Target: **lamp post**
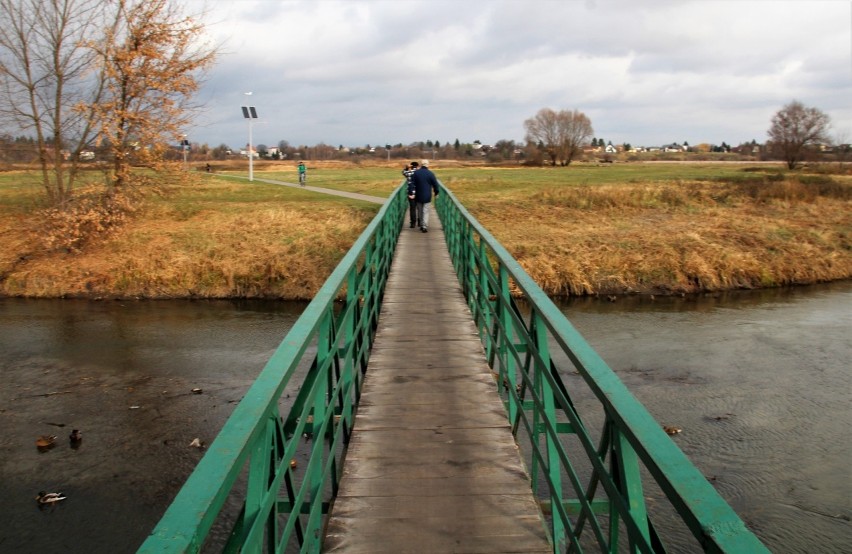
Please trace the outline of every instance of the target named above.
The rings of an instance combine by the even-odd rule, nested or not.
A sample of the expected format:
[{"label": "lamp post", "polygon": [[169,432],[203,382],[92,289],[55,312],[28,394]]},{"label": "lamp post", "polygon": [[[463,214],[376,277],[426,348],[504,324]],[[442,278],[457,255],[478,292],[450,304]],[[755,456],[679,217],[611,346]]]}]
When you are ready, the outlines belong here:
[{"label": "lamp post", "polygon": [[186,171],[187,161],[187,154],[189,147],[189,142],[186,134],[183,134],[182,137],[181,145],[183,153],[183,170]]},{"label": "lamp post", "polygon": [[[243,106],[241,107],[244,118],[248,120],[249,138],[248,150],[249,166],[249,182],[253,181],[253,161],[252,138],[252,119],[256,119],[258,118],[256,110],[254,106]],[[245,95],[250,96],[253,92],[246,92]]]}]

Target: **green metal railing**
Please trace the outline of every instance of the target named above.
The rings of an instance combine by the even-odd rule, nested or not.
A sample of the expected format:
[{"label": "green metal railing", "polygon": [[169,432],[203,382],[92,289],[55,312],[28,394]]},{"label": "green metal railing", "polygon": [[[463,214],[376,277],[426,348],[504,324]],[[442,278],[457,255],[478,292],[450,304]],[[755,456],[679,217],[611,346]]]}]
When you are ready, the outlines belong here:
[{"label": "green metal railing", "polygon": [[[768,551],[659,425],[507,251],[462,206],[450,191],[445,190],[436,203],[453,263],[477,327],[516,438],[528,461],[533,488],[548,519],[554,552],[666,552],[666,545],[677,541],[677,549],[687,551],[756,553]],[[523,297],[525,306],[515,300]]]},{"label": "green metal railing", "polygon": [[[453,263],[472,313],[516,439],[527,460],[533,489],[547,517],[554,552],[663,552],[667,549],[713,552],[768,552],[629,391],[504,248],[460,204],[446,187],[436,203]],[[229,552],[320,552],[328,512],[337,490],[366,367],[377,326],[382,297],[408,201],[401,185],[352,247],[275,351],[139,552],[197,552],[204,548]]]},{"label": "green metal railing", "polygon": [[[400,186],[352,247],[283,340],[209,448],[148,539],[140,546],[139,553],[198,552],[206,543],[225,552],[319,552],[328,505],[336,493],[369,353],[375,334],[382,297],[407,203],[404,189]],[[238,507],[222,517],[232,504]],[[215,539],[207,538],[215,527]],[[308,461],[295,463],[297,456]]]}]

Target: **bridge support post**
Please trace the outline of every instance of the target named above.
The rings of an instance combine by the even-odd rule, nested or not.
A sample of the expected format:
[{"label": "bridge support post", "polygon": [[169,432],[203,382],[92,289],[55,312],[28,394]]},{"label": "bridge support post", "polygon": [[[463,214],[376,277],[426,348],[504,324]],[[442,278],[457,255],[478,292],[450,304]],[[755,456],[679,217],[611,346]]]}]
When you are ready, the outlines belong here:
[{"label": "bridge support post", "polygon": [[515,421],[518,415],[519,405],[511,399],[517,388],[517,362],[514,344],[515,336],[514,327],[512,319],[513,315],[509,308],[512,304],[509,282],[509,273],[502,265],[499,269],[498,283],[500,288],[498,293],[501,297],[497,305],[499,328],[495,328],[495,335],[491,338],[498,343],[498,353],[502,375],[500,375],[503,384],[507,390],[507,410],[510,421]]},{"label": "bridge support post", "polygon": [[[651,531],[644,497],[638,456],[626,437],[611,423],[608,427],[611,434],[610,473],[615,477],[624,499],[627,503],[632,522],[634,522],[646,543],[651,541]],[[610,509],[610,534],[613,548],[617,547],[618,527],[619,518],[617,509]],[[628,534],[631,543],[630,550],[635,552],[638,547],[633,538],[633,534]]]},{"label": "bridge support post", "polygon": [[[562,481],[561,464],[559,456],[560,445],[556,434],[546,432],[544,418],[555,430],[557,426],[556,406],[553,388],[544,373],[550,371],[551,359],[548,342],[547,329],[537,310],[532,311],[530,325],[530,335],[534,341],[534,351],[538,354],[533,358],[531,349],[527,349],[527,359],[532,358],[533,374],[532,379],[537,397],[543,409],[534,411],[534,440],[537,445],[543,433],[546,443],[547,465],[546,469],[551,485],[551,503],[564,503]],[[553,517],[551,529],[554,551],[561,552],[566,549],[566,528],[561,518]]]}]

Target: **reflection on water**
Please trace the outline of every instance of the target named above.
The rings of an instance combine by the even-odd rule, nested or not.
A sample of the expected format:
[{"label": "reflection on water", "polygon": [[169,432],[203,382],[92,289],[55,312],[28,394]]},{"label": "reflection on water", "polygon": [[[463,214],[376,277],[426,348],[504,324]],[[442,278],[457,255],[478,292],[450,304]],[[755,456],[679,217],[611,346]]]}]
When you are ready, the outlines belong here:
[{"label": "reflection on water", "polygon": [[[8,299],[0,301],[0,514],[0,552],[135,552],[204,451],[188,446],[195,437],[209,444],[305,305],[275,302],[102,302]],[[579,300],[562,305],[569,319],[661,423],[675,424],[684,430],[674,439],[771,550],[778,552],[843,552],[852,542],[849,519],[852,476],[850,472],[850,331],[852,327],[852,283],[819,287],[686,298]],[[39,491],[64,492],[68,499],[39,511],[34,496]],[[42,434],[58,435],[55,448],[39,451],[34,440]],[[68,435],[74,427],[83,430],[83,441],[72,449]]]},{"label": "reflection on water", "polygon": [[[72,552],[107,553],[136,552],[204,451],[189,445],[196,438],[208,445],[303,309],[304,304],[273,302],[102,302],[8,299],[0,301],[0,456],[0,552]],[[41,490],[65,493],[68,499],[38,511],[35,496]],[[42,434],[57,435],[56,446],[44,453],[38,451],[34,440]],[[68,436],[73,429],[81,429],[83,438],[73,449]]]},{"label": "reflection on water", "polygon": [[567,302],[560,307],[572,323],[660,423],[684,429],[673,440],[773,552],[848,552],[852,541],[852,504],[852,442],[848,430],[852,420],[852,345],[852,282],[820,287],[712,295],[690,298],[618,298],[615,302],[586,300]]}]

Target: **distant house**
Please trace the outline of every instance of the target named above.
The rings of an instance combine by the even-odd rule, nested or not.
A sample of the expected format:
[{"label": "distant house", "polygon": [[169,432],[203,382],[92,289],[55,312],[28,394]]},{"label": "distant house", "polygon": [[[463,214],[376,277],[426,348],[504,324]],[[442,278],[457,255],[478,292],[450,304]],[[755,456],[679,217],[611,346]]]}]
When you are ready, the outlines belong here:
[{"label": "distant house", "polygon": [[610,143],[611,144],[607,144],[605,148],[605,152],[608,153],[613,154],[617,152],[617,148]]}]

